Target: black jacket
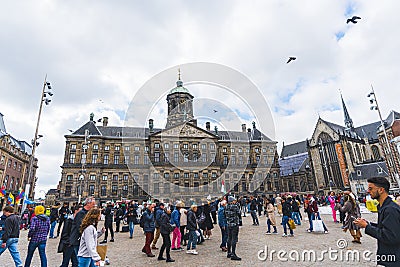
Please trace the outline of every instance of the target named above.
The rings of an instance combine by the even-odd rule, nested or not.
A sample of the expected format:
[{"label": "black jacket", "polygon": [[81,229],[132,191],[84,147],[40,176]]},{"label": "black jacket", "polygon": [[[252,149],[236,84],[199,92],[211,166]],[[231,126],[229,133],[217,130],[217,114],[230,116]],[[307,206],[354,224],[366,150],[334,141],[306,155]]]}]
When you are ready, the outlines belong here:
[{"label": "black jacket", "polygon": [[80,230],[80,226],[84,217],[85,217],[88,211],[84,207],[82,210],[77,213],[74,219],[71,227],[71,231],[69,244],[75,246],[79,246],[80,244],[80,236],[81,238]]},{"label": "black jacket", "polygon": [[291,215],[292,211],[291,204],[286,200],[282,205],[282,212],[283,216],[288,216],[290,218],[292,217],[292,213]]},{"label": "black jacket", "polygon": [[102,212],[105,216],[105,225],[110,226],[108,225],[112,225],[113,219],[112,207],[111,206],[107,206],[105,210]]},{"label": "black jacket", "polygon": [[190,209],[187,214],[187,227],[186,225],[187,230],[197,230],[197,226],[196,215],[194,211]]},{"label": "black jacket", "polygon": [[170,231],[171,224],[170,223],[170,218],[167,213],[163,212],[160,217],[159,223],[160,225],[160,233],[163,234],[168,234],[172,233]]},{"label": "black jacket", "polygon": [[388,266],[399,266],[400,256],[400,206],[393,202],[390,196],[388,196],[383,203],[382,207],[378,206],[378,223],[369,223],[365,229],[365,233],[377,239],[378,241],[378,246],[377,255],[381,255],[380,257],[390,258],[387,255],[395,255],[395,262],[387,262],[378,261],[377,263],[381,265]]},{"label": "black jacket", "polygon": [[54,207],[52,208],[51,209],[50,215],[49,218],[50,216],[50,221],[51,223],[58,220],[58,209]]},{"label": "black jacket", "polygon": [[20,217],[14,214],[10,214],[6,219],[4,225],[4,232],[2,237],[3,243],[6,243],[9,238],[19,238],[20,232]]},{"label": "black jacket", "polygon": [[58,247],[58,251],[56,252],[60,253],[63,252],[63,251],[65,248],[70,246],[70,237],[73,221],[74,220],[73,215],[71,215],[65,220],[64,225],[62,231],[61,236]]},{"label": "black jacket", "polygon": [[253,201],[252,199],[250,205],[250,210],[253,211],[253,210],[257,211],[257,201],[254,197]]}]

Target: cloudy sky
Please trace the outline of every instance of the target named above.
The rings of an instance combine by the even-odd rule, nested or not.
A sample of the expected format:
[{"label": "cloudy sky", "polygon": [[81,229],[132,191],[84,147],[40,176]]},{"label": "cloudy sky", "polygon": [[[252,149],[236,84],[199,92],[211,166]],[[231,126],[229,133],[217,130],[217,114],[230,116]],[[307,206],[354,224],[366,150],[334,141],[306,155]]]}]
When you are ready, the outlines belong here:
[{"label": "cloudy sky", "polygon": [[[37,194],[43,196],[42,190],[55,188],[60,178],[65,142],[64,136],[71,129],[75,130],[88,121],[91,111],[96,117],[109,116],[109,125],[124,125],[125,112],[135,95],[145,83],[162,71],[192,62],[211,62],[227,66],[245,75],[259,88],[272,112],[278,146],[303,140],[311,135],[319,115],[326,120],[343,125],[339,88],[342,93],[355,126],[378,120],[377,112],[369,111],[368,94],[373,83],[384,117],[392,110],[398,110],[400,77],[399,73],[400,19],[397,12],[400,8],[400,2],[395,0],[372,1],[320,0],[288,1],[283,0],[255,1],[48,1],[6,1],[0,11],[0,112],[4,114],[7,131],[16,138],[29,141],[33,138],[43,80],[46,74],[55,92],[51,105],[44,107],[39,132],[44,135],[36,154],[39,160]],[[238,97],[230,97],[210,86],[186,86],[196,98],[211,98],[221,111],[213,121],[217,124],[229,119],[228,112],[234,110],[242,123],[249,125],[256,119]],[[155,127],[164,127],[166,106],[165,95],[155,95],[160,100],[150,115],[155,121]],[[346,19],[354,15],[362,17],[358,24],[346,24]],[[164,94],[173,87],[177,77],[173,76],[163,89]],[[196,112],[205,114],[205,105],[199,105]],[[230,130],[240,130],[240,125],[226,125]],[[182,80],[191,75],[182,68]],[[289,56],[297,56],[296,60],[286,65]],[[218,103],[228,106],[226,111]],[[149,91],[148,95],[160,93]]]}]

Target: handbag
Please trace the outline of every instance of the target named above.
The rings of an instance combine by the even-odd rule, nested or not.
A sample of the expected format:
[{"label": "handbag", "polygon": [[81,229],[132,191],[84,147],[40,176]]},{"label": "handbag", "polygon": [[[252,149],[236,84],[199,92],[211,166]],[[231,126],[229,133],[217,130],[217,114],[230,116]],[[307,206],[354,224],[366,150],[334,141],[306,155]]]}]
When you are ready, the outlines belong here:
[{"label": "handbag", "polygon": [[296,227],[295,223],[293,219],[289,219],[288,224],[289,224],[289,228],[292,230],[297,228]]},{"label": "handbag", "polygon": [[313,230],[315,232],[324,232],[324,229],[322,220],[312,220]]},{"label": "handbag", "polygon": [[167,226],[167,230],[168,228],[169,233],[172,233],[174,230],[176,226],[174,225],[176,224],[172,224],[168,223]]},{"label": "handbag", "polygon": [[189,240],[189,232],[186,232],[183,237],[183,240],[187,240],[185,241]]},{"label": "handbag", "polygon": [[106,257],[107,249],[107,245],[97,245],[96,249],[102,261],[104,261]]}]

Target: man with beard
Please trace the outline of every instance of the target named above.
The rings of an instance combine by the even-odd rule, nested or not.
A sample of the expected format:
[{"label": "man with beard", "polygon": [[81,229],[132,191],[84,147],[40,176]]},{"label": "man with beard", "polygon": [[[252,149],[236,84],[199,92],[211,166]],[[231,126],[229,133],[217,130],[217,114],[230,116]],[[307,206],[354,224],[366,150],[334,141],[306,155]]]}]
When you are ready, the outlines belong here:
[{"label": "man with beard", "polygon": [[384,266],[399,266],[400,256],[400,206],[393,202],[391,198],[388,194],[390,186],[389,181],[383,177],[375,177],[367,179],[368,187],[367,191],[371,196],[372,198],[378,200],[379,203],[378,208],[378,223],[367,222],[364,218],[358,218],[353,222],[358,226],[365,229],[365,233],[377,239],[378,240],[377,263]]}]

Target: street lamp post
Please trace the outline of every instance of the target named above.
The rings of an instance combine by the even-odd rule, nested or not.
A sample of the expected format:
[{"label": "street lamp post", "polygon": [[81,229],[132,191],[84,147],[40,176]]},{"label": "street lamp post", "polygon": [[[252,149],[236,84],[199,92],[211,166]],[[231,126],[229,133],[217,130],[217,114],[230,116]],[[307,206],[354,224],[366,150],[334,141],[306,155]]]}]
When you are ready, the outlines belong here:
[{"label": "street lamp post", "polygon": [[394,177],[397,183],[398,189],[400,186],[400,182],[399,175],[397,172],[396,165],[391,148],[386,130],[386,128],[383,121],[381,113],[373,86],[371,84],[371,92],[366,96],[370,98],[371,110],[377,110],[379,115],[381,126],[383,130],[386,144],[388,148],[387,153],[385,150],[384,152],[389,155],[390,159],[392,163],[394,173]]},{"label": "street lamp post", "polygon": [[[31,189],[31,183],[34,183],[35,181],[34,177],[32,177],[33,171],[33,166],[35,159],[35,153],[37,145],[38,145],[37,140],[43,136],[38,134],[40,119],[44,101],[45,105],[49,105],[51,101],[50,97],[54,94],[50,91],[52,88],[50,84],[51,83],[47,81],[47,76],[46,74],[44,81],[42,89],[38,115],[35,133],[34,138],[32,142],[32,153],[29,162],[28,175],[27,182],[25,188],[25,196],[28,196],[32,198],[34,196],[29,194]],[[25,201],[24,200],[22,211],[23,212],[26,207]]]},{"label": "street lamp post", "polygon": [[82,202],[81,201],[83,188],[82,190],[82,182],[85,178],[84,173],[86,172],[85,167],[87,156],[86,152],[88,148],[88,140],[89,132],[86,128],[84,136],[84,142],[83,147],[82,145],[83,151],[81,161],[82,166],[81,173],[79,176],[80,185],[79,188],[79,196],[78,203]]}]

